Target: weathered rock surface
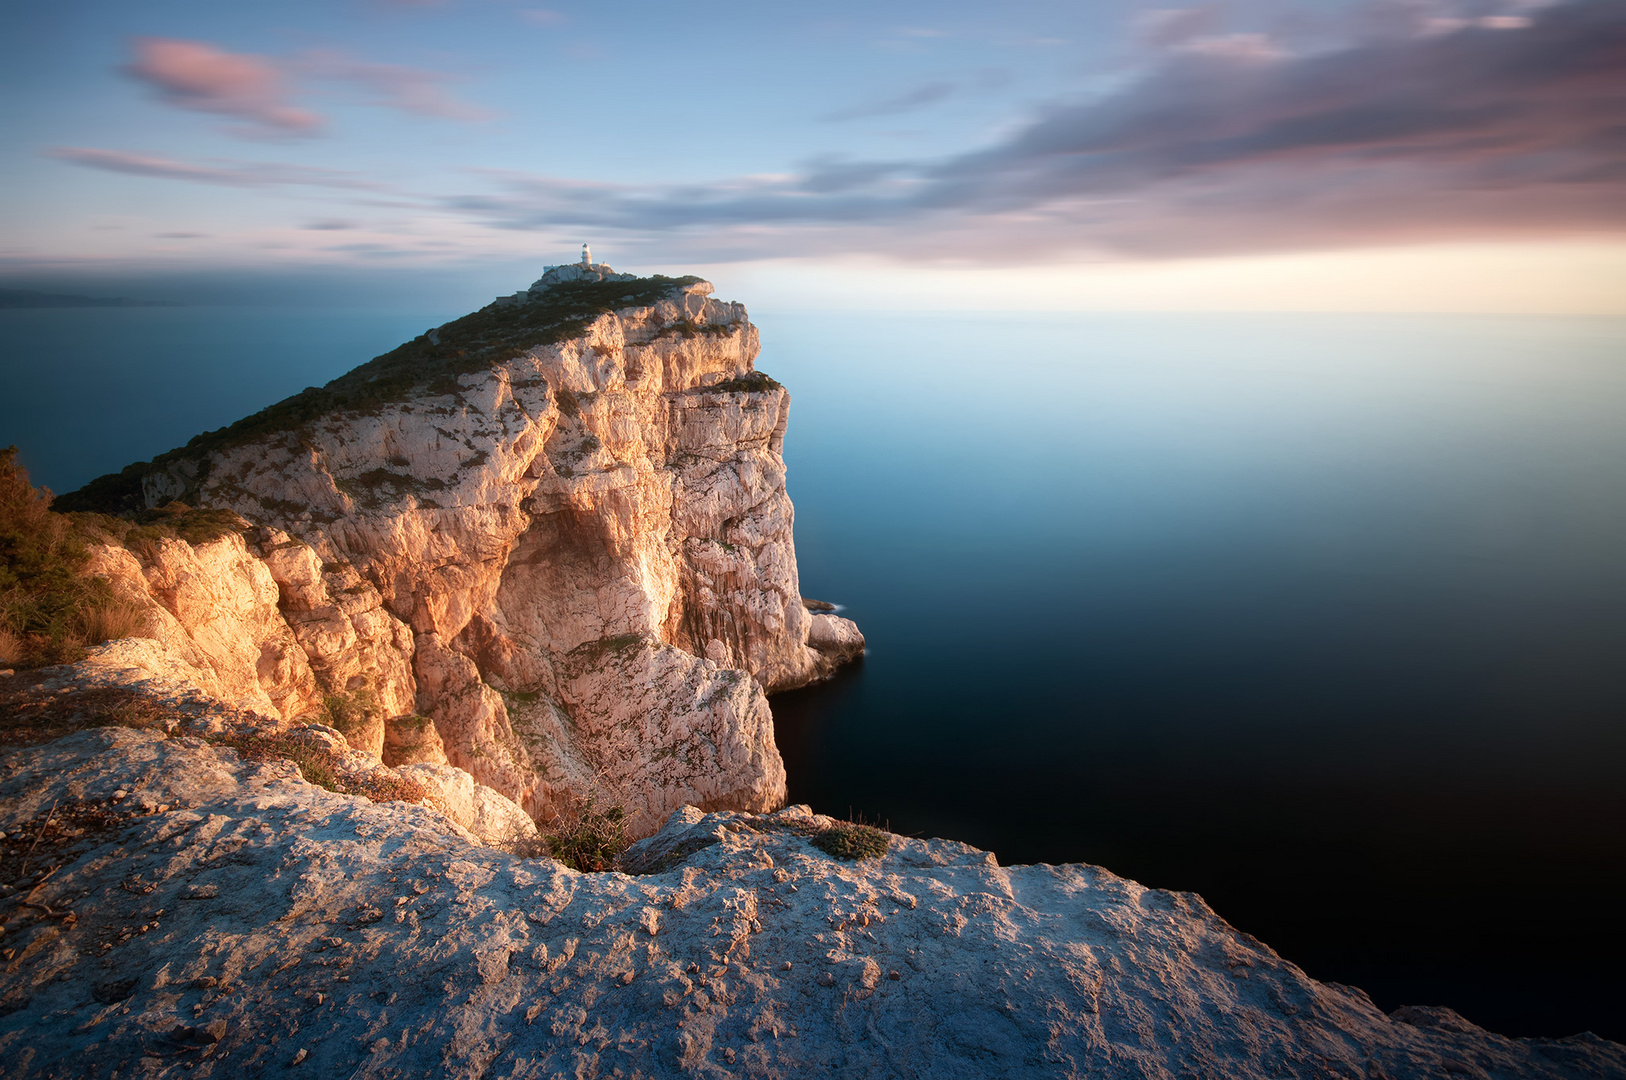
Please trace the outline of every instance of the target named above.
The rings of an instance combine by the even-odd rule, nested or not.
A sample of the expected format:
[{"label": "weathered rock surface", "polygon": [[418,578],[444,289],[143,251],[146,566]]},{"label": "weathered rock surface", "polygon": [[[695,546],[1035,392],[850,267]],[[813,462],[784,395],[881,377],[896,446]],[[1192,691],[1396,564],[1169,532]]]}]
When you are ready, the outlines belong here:
[{"label": "weathered rock surface", "polygon": [[[412,714],[415,700],[410,629],[384,609],[378,591],[346,563],[322,563],[309,546],[279,530],[263,528],[228,533],[198,546],[177,538],[141,545],[140,554],[110,544],[93,548],[88,568],[146,610],[151,634],[164,648],[151,670],[188,680],[203,692],[285,723],[320,714],[329,694],[363,695],[370,718],[348,734],[357,749],[380,758],[386,718]],[[132,653],[132,664],[158,654]]]},{"label": "weathered rock surface", "polygon": [[[809,841],[834,823],[796,806],[771,815],[683,810],[634,856],[664,869],[645,875],[589,874],[475,845],[442,815],[423,807],[336,795],[303,782],[288,764],[254,764],[196,739],[103,727],[5,756],[0,784],[0,853],[20,886],[0,899],[0,1077],[259,1076],[298,1067],[313,1076],[1101,1077],[1594,1078],[1626,1076],[1626,1048],[1594,1037],[1511,1040],[1482,1031],[1447,1009],[1408,1008],[1386,1017],[1358,990],[1314,981],[1259,942],[1231,928],[1194,895],[1150,890],[1089,865],[1006,867],[964,844],[893,837],[882,858],[839,863]],[[26,878],[15,871],[26,843],[54,813],[73,828],[42,845]]]},{"label": "weathered rock surface", "polygon": [[[545,822],[596,789],[627,805],[635,834],[648,834],[678,805],[768,811],[784,802],[784,779],[765,694],[820,678],[863,651],[863,637],[850,621],[805,610],[800,595],[782,453],[790,395],[753,369],[760,343],[742,305],[711,300],[711,285],[688,278],[657,286],[601,266],[552,268],[535,286],[404,346],[422,365],[452,365],[400,395],[346,408],[327,403],[311,418],[170,455],[138,478],[147,505],[174,499],[235,512],[268,528],[196,547],[171,540],[145,562],[109,549],[99,569],[153,603],[169,651],[194,664],[199,686],[287,721],[311,713],[329,693],[370,692],[377,716],[351,740],[371,755],[459,766]],[[629,303],[579,319],[579,333],[464,370],[461,358],[579,288],[621,289]],[[438,740],[402,741],[413,713],[432,717]]]},{"label": "weathered rock surface", "polygon": [[430,803],[458,825],[467,830],[483,842],[509,850],[540,838],[535,823],[515,804],[484,785],[477,784],[469,773],[451,766],[420,763],[404,766],[398,770],[400,774],[424,786],[431,794]]},{"label": "weathered rock surface", "polygon": [[416,784],[423,804],[444,815],[466,840],[510,850],[534,850],[540,839],[535,823],[520,807],[463,771],[443,764],[410,764],[399,770],[380,763],[376,755],[355,748],[355,736],[318,723],[279,722],[250,708],[209,695],[194,682],[195,668],[154,640],[134,638],[97,646],[79,663],[0,677],[0,738],[14,729],[38,728],[40,711],[68,721],[68,727],[127,722],[130,714],[147,718],[146,726],[170,735],[273,748],[267,736],[315,754],[337,782],[353,791],[398,791]]},{"label": "weathered rock surface", "polygon": [[122,547],[104,546],[93,550],[89,571],[107,577],[122,594],[144,607],[154,636],[201,690],[280,720],[316,711],[322,700],[307,658],[278,609],[278,585],[266,565],[247,550],[243,537],[234,533],[196,547],[176,538],[149,546],[144,560]]},{"label": "weathered rock surface", "polygon": [[448,763],[442,741],[433,721],[427,717],[412,715],[386,721],[382,759],[384,764],[397,767],[416,764],[444,765]]}]

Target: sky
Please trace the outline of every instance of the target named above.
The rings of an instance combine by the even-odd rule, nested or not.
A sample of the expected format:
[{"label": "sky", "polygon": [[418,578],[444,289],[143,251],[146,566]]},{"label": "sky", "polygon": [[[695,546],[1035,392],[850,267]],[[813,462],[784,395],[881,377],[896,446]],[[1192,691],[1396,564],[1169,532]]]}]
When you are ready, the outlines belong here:
[{"label": "sky", "polygon": [[1626,2],[1615,0],[1226,0],[1180,8],[1130,2],[883,3],[536,4],[523,0],[293,0],[277,5],[3,0],[6,35],[0,39],[0,280],[141,290],[212,281],[469,282],[508,292],[592,242],[595,257],[626,270],[705,273],[731,295],[781,308],[840,302],[883,308],[1417,310],[1626,314]]}]

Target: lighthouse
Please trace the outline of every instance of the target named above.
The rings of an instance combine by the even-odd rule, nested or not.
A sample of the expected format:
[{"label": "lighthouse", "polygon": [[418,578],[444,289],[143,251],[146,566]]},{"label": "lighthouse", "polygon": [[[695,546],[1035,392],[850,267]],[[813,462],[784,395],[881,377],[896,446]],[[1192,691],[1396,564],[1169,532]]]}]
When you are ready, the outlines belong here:
[{"label": "lighthouse", "polygon": [[581,265],[584,269],[591,268],[592,264],[590,250],[588,244],[584,243],[582,246]]}]

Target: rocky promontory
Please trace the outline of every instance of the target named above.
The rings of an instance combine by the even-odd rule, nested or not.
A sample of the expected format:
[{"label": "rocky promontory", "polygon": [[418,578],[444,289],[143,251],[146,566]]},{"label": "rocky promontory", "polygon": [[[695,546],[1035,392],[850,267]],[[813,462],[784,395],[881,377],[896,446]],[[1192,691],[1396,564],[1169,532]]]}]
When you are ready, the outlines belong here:
[{"label": "rocky promontory", "polygon": [[755,367],[758,338],[741,305],[713,301],[708,283],[568,266],[333,380],[59,500],[57,514],[0,450],[0,659],[29,663],[0,669],[0,1080],[93,1077],[740,1077],[1487,1078],[1626,1079],[1626,1048],[1593,1036],[1515,1040],[1486,1032],[1445,1007],[1381,1011],[1359,989],[1318,982],[1188,894],[1149,889],[1091,865],[1000,867],[992,855],[949,840],[907,838],[789,805],[766,694],[822,678],[865,648],[858,627],[800,593],[782,454],[790,395]]},{"label": "rocky promontory", "polygon": [[593,797],[623,804],[633,836],[649,834],[680,805],[767,812],[784,803],[784,774],[765,694],[815,681],[863,650],[863,637],[847,619],[806,609],[800,595],[782,448],[789,416],[789,392],[754,367],[760,340],[742,305],[712,300],[712,285],[695,278],[636,278],[602,266],[553,268],[530,288],[435,329],[331,382],[58,500],[58,508],[132,515],[176,508],[234,512],[243,523],[197,544],[180,538],[100,549],[94,570],[151,613],[152,632],[200,686],[286,724],[315,715],[330,698],[361,716],[355,747],[391,765],[419,761],[457,766],[545,822]]}]

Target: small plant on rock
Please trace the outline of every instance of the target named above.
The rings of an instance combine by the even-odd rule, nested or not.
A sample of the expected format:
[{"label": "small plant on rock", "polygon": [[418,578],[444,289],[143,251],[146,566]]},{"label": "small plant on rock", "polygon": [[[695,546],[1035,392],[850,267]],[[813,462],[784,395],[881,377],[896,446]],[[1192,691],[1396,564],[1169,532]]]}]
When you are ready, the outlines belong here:
[{"label": "small plant on rock", "polygon": [[782,384],[761,371],[754,370],[737,377],[702,388],[704,392],[717,393],[764,392],[780,388]]},{"label": "small plant on rock", "polygon": [[620,855],[628,845],[625,808],[618,803],[605,805],[596,787],[587,793],[580,805],[568,814],[556,816],[546,827],[545,839],[550,855],[559,862],[580,872],[601,872],[613,869]]},{"label": "small plant on rock", "polygon": [[356,734],[366,729],[377,709],[371,690],[363,688],[352,692],[329,693],[324,695],[320,721],[348,736]]},{"label": "small plant on rock", "polygon": [[889,835],[880,829],[863,824],[845,823],[824,830],[811,837],[812,844],[833,857],[848,861],[869,858],[879,858],[887,852],[889,844]]}]

